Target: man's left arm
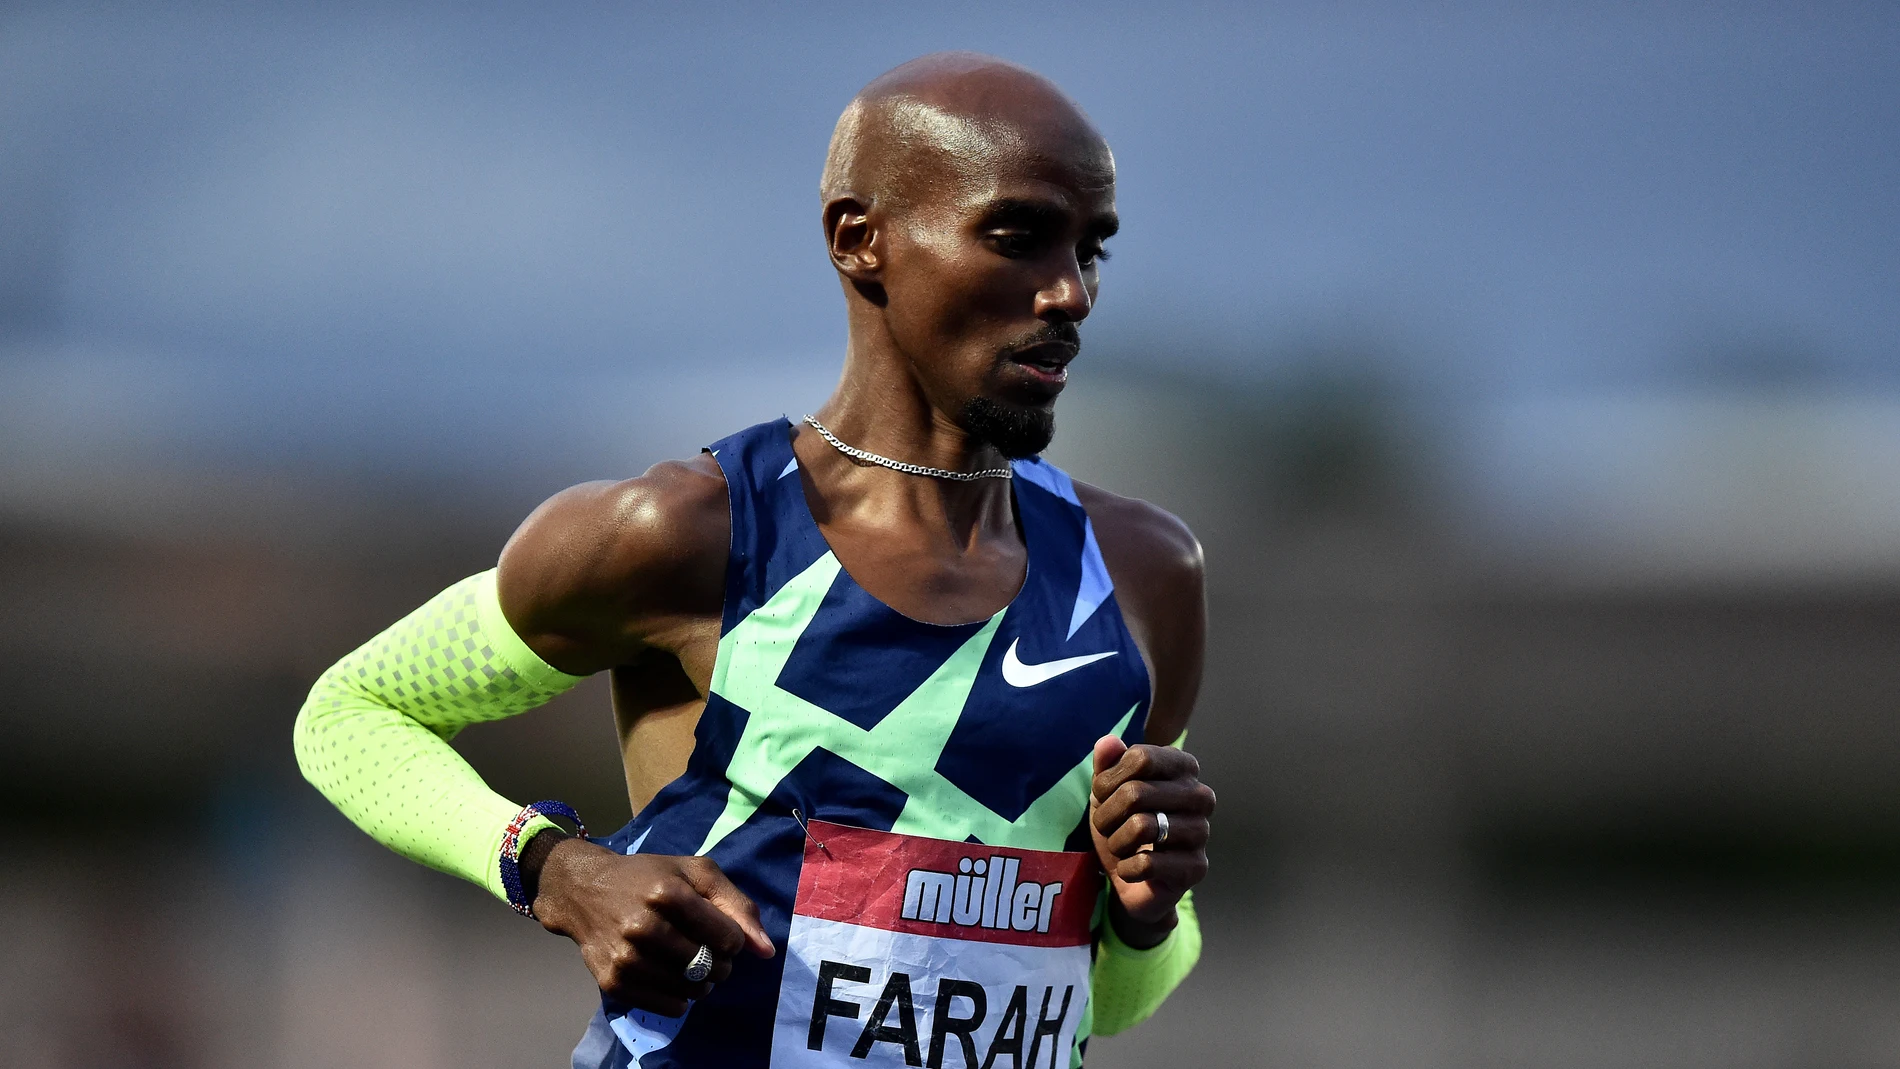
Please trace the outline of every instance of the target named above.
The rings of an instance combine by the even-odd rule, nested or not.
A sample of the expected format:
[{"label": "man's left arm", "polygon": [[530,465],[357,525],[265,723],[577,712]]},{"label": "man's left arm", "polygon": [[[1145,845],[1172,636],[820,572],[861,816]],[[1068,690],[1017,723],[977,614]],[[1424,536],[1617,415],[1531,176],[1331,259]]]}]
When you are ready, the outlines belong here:
[{"label": "man's left arm", "polygon": [[1132,747],[1111,736],[1097,742],[1090,814],[1094,843],[1112,887],[1093,975],[1095,1035],[1114,1034],[1148,1018],[1182,981],[1199,957],[1201,938],[1189,891],[1205,876],[1214,791],[1201,782],[1198,760],[1180,748],[1199,689],[1205,645],[1204,565],[1199,544],[1180,520],[1153,506],[1078,485],[1093,521],[1124,617],[1148,661],[1154,690],[1143,742]]}]

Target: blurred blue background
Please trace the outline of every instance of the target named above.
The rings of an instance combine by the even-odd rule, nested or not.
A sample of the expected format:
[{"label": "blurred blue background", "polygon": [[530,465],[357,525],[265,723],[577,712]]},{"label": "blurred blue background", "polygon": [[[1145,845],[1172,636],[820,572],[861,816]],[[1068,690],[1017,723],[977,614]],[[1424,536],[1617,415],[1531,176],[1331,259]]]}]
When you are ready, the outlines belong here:
[{"label": "blurred blue background", "polygon": [[[521,515],[568,482],[629,475],[760,419],[814,408],[837,376],[844,324],[819,235],[816,183],[832,121],[865,80],[923,51],[971,47],[1032,65],[1077,97],[1116,148],[1123,221],[1050,455],[1085,479],[1150,498],[1187,518],[1207,543],[1215,637],[1194,738],[1223,800],[1203,969],[1152,1023],[1091,1048],[1091,1065],[1900,1066],[1900,116],[1900,16],[1891,5],[1095,5],[450,7],[13,4],[0,13],[0,784],[22,835],[1,879],[0,1045],[19,1066],[561,1065],[592,999],[572,950],[448,879],[409,867],[356,835],[295,776],[287,730],[305,687],[330,661],[447,582],[488,565]],[[590,685],[541,714],[471,732],[457,743],[506,793],[573,798],[602,827],[626,816],[604,689]]]}]

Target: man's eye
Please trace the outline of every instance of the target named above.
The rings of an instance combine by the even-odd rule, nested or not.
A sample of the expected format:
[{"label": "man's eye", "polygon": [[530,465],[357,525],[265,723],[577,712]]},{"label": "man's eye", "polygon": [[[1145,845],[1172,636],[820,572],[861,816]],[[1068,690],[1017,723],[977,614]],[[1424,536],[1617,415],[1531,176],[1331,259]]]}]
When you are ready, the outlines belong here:
[{"label": "man's eye", "polygon": [[1111,253],[1099,245],[1087,246],[1080,250],[1079,261],[1084,266],[1092,265],[1111,259]]},{"label": "man's eye", "polygon": [[1021,231],[998,231],[992,233],[991,238],[1000,252],[1007,256],[1017,257],[1030,255],[1036,250],[1037,240],[1034,234]]}]

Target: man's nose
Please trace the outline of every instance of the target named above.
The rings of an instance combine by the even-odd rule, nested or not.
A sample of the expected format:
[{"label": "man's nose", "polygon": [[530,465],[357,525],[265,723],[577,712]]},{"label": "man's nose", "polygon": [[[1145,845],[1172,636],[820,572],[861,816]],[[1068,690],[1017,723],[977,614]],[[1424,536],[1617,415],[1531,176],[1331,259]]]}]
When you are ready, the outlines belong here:
[{"label": "man's nose", "polygon": [[1037,293],[1034,312],[1036,317],[1047,322],[1060,321],[1078,323],[1087,317],[1092,307],[1092,296],[1084,279],[1081,267],[1073,258],[1069,258],[1055,278],[1048,281]]}]

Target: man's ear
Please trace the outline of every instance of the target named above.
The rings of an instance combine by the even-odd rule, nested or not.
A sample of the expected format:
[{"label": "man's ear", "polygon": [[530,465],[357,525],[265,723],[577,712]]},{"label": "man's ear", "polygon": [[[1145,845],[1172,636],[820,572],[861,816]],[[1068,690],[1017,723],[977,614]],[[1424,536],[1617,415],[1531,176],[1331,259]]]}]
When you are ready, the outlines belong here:
[{"label": "man's ear", "polygon": [[845,195],[827,201],[822,212],[829,257],[839,272],[851,281],[861,283],[874,282],[882,268],[882,243],[877,222],[873,219],[871,208],[855,196]]}]

